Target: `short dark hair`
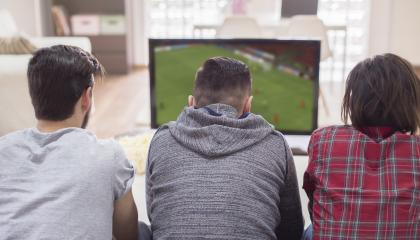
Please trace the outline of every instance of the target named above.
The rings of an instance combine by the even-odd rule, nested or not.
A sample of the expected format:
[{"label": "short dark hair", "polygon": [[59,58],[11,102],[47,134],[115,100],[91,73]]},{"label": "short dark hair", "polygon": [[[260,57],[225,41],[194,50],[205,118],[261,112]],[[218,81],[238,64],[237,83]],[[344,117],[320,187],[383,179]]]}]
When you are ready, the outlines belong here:
[{"label": "short dark hair", "polygon": [[420,81],[411,64],[406,60],[396,55],[387,53],[389,54],[379,55],[365,60],[356,65],[349,75],[346,81],[346,88],[342,106],[342,117],[345,123],[350,119],[353,126],[358,128],[370,126],[385,126],[392,127],[401,132],[409,132],[414,135],[420,127]]},{"label": "short dark hair", "polygon": [[251,75],[248,66],[242,62],[238,60],[226,57],[214,57],[205,61],[196,74],[194,94],[198,107],[202,107],[210,104],[219,103],[227,104],[232,106],[239,110],[240,110],[244,97],[251,94]]},{"label": "short dark hair", "polygon": [[30,96],[34,107],[36,118],[44,120],[57,121],[65,120],[73,115],[75,105],[80,98],[85,89],[93,86],[94,80],[92,76],[97,75],[103,76],[104,72],[103,68],[97,59],[88,52],[73,46],[57,45],[52,47],[42,48],[35,52],[29,63],[27,73]]}]

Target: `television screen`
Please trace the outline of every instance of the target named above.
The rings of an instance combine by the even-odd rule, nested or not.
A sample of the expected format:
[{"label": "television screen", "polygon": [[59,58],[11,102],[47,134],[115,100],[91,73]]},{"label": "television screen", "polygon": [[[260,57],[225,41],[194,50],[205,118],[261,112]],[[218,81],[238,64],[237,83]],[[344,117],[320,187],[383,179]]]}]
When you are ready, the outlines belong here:
[{"label": "television screen", "polygon": [[252,93],[254,97],[252,107],[252,112],[261,115],[278,130],[290,134],[308,134],[317,128],[318,82],[320,47],[320,42],[313,40],[283,40],[261,39],[149,39],[151,107],[151,124],[153,128],[175,120],[187,103],[187,96],[192,95],[195,76],[197,70],[209,57],[222,56],[234,58],[242,61],[249,66],[252,77]]}]

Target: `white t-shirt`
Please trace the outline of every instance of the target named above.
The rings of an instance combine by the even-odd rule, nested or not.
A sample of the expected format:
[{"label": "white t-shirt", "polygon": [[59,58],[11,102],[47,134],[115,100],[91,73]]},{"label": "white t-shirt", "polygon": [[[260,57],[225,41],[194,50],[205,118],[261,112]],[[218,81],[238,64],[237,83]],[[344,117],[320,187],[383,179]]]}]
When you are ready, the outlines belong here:
[{"label": "white t-shirt", "polygon": [[98,140],[93,134],[86,130],[78,128],[68,128],[49,133],[42,133],[35,129],[28,129],[9,134],[0,139],[0,239],[112,239],[112,222],[114,202],[130,190],[134,177],[134,170],[132,165],[127,159],[121,147],[114,140]]}]

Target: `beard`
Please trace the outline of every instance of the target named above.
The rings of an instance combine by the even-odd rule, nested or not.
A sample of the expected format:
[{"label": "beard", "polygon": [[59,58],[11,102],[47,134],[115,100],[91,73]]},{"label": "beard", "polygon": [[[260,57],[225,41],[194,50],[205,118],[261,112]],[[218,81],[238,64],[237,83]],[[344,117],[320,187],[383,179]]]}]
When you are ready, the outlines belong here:
[{"label": "beard", "polygon": [[82,129],[86,129],[86,128],[88,124],[91,110],[91,106],[85,115],[81,126]]}]

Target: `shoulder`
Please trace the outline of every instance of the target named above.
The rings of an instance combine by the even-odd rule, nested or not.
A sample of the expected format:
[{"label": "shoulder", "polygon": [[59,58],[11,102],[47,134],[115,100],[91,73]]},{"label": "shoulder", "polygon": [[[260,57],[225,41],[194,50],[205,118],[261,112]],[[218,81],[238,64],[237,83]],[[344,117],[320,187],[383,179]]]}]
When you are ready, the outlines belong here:
[{"label": "shoulder", "polygon": [[267,154],[270,153],[274,153],[274,156],[276,156],[276,159],[280,159],[280,160],[284,161],[292,156],[292,154],[289,146],[284,136],[281,132],[274,130],[261,141],[261,143],[260,147],[262,147]]},{"label": "shoulder", "polygon": [[157,130],[153,136],[152,140],[151,141],[151,147],[157,146],[168,145],[168,142],[173,139],[172,135],[168,126],[169,125],[164,125],[157,129]]},{"label": "shoulder", "polygon": [[110,158],[114,160],[118,161],[118,159],[124,159],[126,158],[125,153],[122,147],[116,140],[112,139],[98,139],[97,141],[97,145],[98,153],[105,155],[102,157],[106,158]]},{"label": "shoulder", "polygon": [[104,150],[113,151],[111,152],[119,151],[122,149],[118,142],[112,138],[105,138],[103,139],[97,138],[97,136],[93,133],[88,130],[79,128],[74,128],[76,129],[69,129],[65,132],[63,132],[62,137],[72,138],[72,139],[77,141],[78,144],[84,144],[88,145],[85,147],[96,148],[99,150]]},{"label": "shoulder", "polygon": [[105,149],[109,149],[113,151],[114,152],[120,152],[122,151],[122,147],[121,146],[116,140],[112,139],[98,139],[97,142],[98,147]]},{"label": "shoulder", "polygon": [[89,131],[84,129],[76,129],[71,132],[67,137],[72,139],[68,139],[64,142],[69,143],[69,147],[72,147],[71,144],[77,145],[78,149],[82,144],[87,153],[87,155],[91,156],[91,159],[97,159],[97,163],[104,167],[108,168],[113,169],[118,165],[125,164],[125,161],[127,161],[125,153],[122,147],[116,140],[112,138],[102,139],[97,138],[96,135]]},{"label": "shoulder", "polygon": [[98,138],[95,134],[85,129],[69,129],[69,131],[65,133],[61,136],[63,141],[70,147],[75,147],[84,146],[85,149],[96,156],[99,161],[111,161],[125,156],[124,151],[122,147],[115,139],[111,138],[102,139]]},{"label": "shoulder", "polygon": [[102,158],[107,158],[112,157],[117,154],[123,152],[123,150],[119,143],[112,138],[108,138],[104,139],[97,138],[95,134],[85,129],[72,129],[68,132],[63,134],[62,137],[67,138],[65,142],[70,144],[83,145],[88,149],[95,152]]},{"label": "shoulder", "polygon": [[8,134],[1,137],[0,138],[0,156],[3,155],[8,155],[12,153],[21,152],[22,147],[26,147],[24,146],[27,145],[28,138],[27,135],[27,130],[18,130],[20,131],[13,132]]},{"label": "shoulder", "polygon": [[277,145],[282,148],[288,148],[288,145],[286,140],[283,134],[280,132],[274,129],[270,135],[268,135],[268,139],[272,141]]},{"label": "shoulder", "polygon": [[413,135],[405,133],[400,132],[396,132],[395,135],[395,136],[397,140],[395,141],[403,141],[409,143],[413,143],[413,142],[417,144],[417,148],[418,147],[420,146],[420,135],[418,134]]},{"label": "shoulder", "polygon": [[15,140],[19,140],[23,138],[25,138],[25,136],[30,129],[23,129],[25,130],[21,130],[9,133],[1,137],[0,138],[0,144],[2,144],[10,142]]},{"label": "shoulder", "polygon": [[[354,141],[354,138],[358,138],[362,136],[358,130],[351,126],[345,125],[333,125],[335,126],[330,126],[318,129],[313,132],[310,139],[308,147],[308,154],[310,159],[315,157],[320,154],[322,155],[326,154],[326,149],[330,149],[330,145],[334,144],[338,147],[339,146],[343,147],[349,143],[349,142]],[[337,145],[338,141],[340,143]]]},{"label": "shoulder", "polygon": [[314,131],[311,135],[311,139],[322,139],[320,138],[327,139],[337,137],[344,137],[354,135],[355,133],[359,133],[356,129],[351,126],[345,125],[334,125],[332,126],[331,126],[320,128]]},{"label": "shoulder", "polygon": [[[170,148],[171,149],[175,148],[177,144],[176,140],[173,138],[168,126],[164,125],[157,129],[153,136],[149,146],[148,157],[149,161],[156,158],[171,152]],[[164,149],[167,151],[162,151],[162,149]]]}]

